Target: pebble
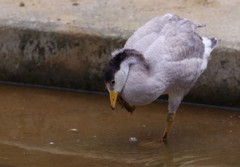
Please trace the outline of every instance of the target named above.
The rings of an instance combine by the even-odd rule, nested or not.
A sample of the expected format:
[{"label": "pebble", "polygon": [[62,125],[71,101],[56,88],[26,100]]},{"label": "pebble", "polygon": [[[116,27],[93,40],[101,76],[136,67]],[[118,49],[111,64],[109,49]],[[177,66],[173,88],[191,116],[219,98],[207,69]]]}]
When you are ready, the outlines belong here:
[{"label": "pebble", "polygon": [[55,143],[52,141],[48,143],[51,145],[53,145]]},{"label": "pebble", "polygon": [[25,3],[24,2],[20,2],[19,6],[22,7],[26,6],[25,5]]},{"label": "pebble", "polygon": [[75,128],[71,128],[70,130],[69,128],[69,131],[76,132],[79,130]]},{"label": "pebble", "polygon": [[138,141],[136,137],[129,137],[129,141],[132,142],[137,142]]}]

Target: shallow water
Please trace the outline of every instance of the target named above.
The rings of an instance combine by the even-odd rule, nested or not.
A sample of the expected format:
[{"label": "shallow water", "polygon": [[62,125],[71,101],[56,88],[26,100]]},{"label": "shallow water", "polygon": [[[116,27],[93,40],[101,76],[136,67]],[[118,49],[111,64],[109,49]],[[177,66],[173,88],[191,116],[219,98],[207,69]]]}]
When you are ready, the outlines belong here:
[{"label": "shallow water", "polygon": [[100,95],[35,88],[0,85],[0,120],[1,124],[0,129],[0,166],[9,167],[18,167],[22,166],[35,167],[60,167],[87,166],[108,167],[136,167],[148,166],[152,167],[173,166],[240,166],[240,144],[239,140],[240,136],[240,112],[223,109],[217,109],[205,107],[185,105],[181,105],[177,113],[176,121],[172,130],[169,135],[169,139],[168,144],[161,144],[160,140],[164,129],[167,106],[167,103],[159,101],[147,106],[139,107],[133,114],[129,114],[119,107],[117,108],[116,112],[112,112],[109,105],[108,97]]}]

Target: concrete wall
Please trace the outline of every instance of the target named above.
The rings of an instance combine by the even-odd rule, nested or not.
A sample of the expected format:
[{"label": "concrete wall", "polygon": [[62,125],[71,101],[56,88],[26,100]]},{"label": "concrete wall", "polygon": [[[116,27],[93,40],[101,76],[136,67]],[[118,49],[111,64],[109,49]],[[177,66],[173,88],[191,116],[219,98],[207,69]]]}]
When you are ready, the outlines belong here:
[{"label": "concrete wall", "polygon": [[100,91],[104,90],[104,84],[102,78],[102,73],[110,52],[115,48],[123,45],[124,40],[120,39],[103,38],[98,36],[78,33],[77,34],[42,31],[31,29],[22,29],[11,27],[5,27],[0,29],[0,80],[27,83],[63,87],[82,89]]},{"label": "concrete wall", "polygon": [[197,83],[186,98],[186,100],[195,102],[199,102],[207,104],[212,104],[226,106],[231,106],[240,107],[240,51],[230,48],[218,48],[212,53],[212,58],[209,62],[207,70],[203,74],[199,79]]}]

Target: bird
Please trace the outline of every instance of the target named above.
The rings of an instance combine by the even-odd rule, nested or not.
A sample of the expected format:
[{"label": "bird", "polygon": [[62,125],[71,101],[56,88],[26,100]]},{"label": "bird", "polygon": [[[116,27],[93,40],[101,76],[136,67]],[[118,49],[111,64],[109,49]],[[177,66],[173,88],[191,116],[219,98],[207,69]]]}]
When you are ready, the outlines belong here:
[{"label": "bird", "polygon": [[150,104],[164,94],[168,95],[168,109],[166,121],[166,126],[162,136],[162,141],[167,142],[167,137],[175,119],[177,109],[184,97],[194,85],[199,77],[206,69],[209,61],[211,57],[211,53],[218,43],[216,38],[201,37],[196,31],[198,28],[205,27],[205,25],[193,23],[191,20],[181,18],[177,15],[171,13],[155,17],[136,30],[127,40],[123,48],[114,50],[111,54],[111,58],[107,64],[104,73],[104,81],[109,94],[111,108],[115,109],[117,101],[130,112],[133,112],[137,106]]}]

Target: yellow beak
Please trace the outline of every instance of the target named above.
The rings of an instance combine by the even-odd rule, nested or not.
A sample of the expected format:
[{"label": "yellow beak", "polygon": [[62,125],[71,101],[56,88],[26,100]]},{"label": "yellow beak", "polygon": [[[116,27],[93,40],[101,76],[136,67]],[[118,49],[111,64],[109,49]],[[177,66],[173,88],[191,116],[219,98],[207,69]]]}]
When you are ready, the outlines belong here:
[{"label": "yellow beak", "polygon": [[118,96],[118,93],[116,92],[111,91],[109,92],[111,107],[113,109],[115,109],[116,104]]}]

